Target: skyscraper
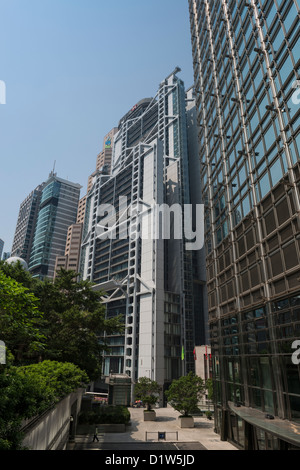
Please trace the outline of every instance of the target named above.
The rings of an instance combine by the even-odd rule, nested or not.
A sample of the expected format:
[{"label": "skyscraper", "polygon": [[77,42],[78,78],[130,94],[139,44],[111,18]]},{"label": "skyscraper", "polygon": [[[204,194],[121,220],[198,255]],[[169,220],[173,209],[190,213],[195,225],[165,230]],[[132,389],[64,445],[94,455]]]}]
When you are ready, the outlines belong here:
[{"label": "skyscraper", "polygon": [[189,0],[196,100],[199,129],[199,144],[203,198],[205,202],[205,234],[209,323],[214,369],[216,412],[216,427],[223,439],[230,439],[243,449],[277,449],[300,448],[300,373],[298,357],[295,353],[300,330],[300,238],[299,223],[300,201],[300,127],[299,86],[300,42],[299,3],[293,0],[240,0]]},{"label": "skyscraper", "polygon": [[[123,315],[126,328],[122,335],[115,335],[105,338],[111,350],[105,353],[103,374],[107,377],[110,373],[127,374],[134,384],[137,379],[144,376],[157,381],[164,389],[174,379],[194,368],[193,350],[196,344],[205,344],[205,310],[203,299],[203,286],[205,279],[198,263],[201,250],[188,251],[185,237],[174,236],[174,228],[181,230],[180,211],[185,205],[200,204],[199,181],[195,191],[190,191],[191,172],[198,163],[197,139],[195,131],[194,104],[191,90],[185,91],[183,82],[177,77],[178,68],[160,83],[156,97],[142,99],[119,120],[118,131],[114,134],[111,174],[99,170],[94,174],[91,188],[87,195],[81,259],[81,272],[84,279],[89,279],[98,284],[96,288],[107,293],[104,299],[108,317],[119,314]],[[151,219],[154,208],[163,206],[179,209],[179,216],[170,214],[170,236],[153,235],[152,228],[158,226],[158,219]]]},{"label": "skyscraper", "polygon": [[[55,268],[55,276],[61,267],[62,268],[75,271],[77,272],[79,267],[82,231],[85,216],[86,200],[86,195],[80,199],[78,205],[76,224],[72,224],[68,229],[67,240],[64,255],[57,256]],[[96,170],[88,177],[87,192],[88,194],[93,184],[93,180],[100,171],[110,175],[111,167],[112,151],[114,134],[117,132],[117,128],[113,128],[104,138],[102,151],[97,155]]]},{"label": "skyscraper", "polygon": [[1,238],[0,241],[0,260],[2,259],[2,255],[4,246],[4,242]]},{"label": "skyscraper", "polygon": [[86,200],[86,196],[83,196],[79,201],[78,206],[76,223],[75,223],[68,227],[67,237],[66,242],[64,255],[60,255],[56,257],[55,269],[54,278],[61,268],[74,271],[77,273],[79,269],[80,254],[81,248],[82,230],[83,226]]},{"label": "skyscraper", "polygon": [[11,256],[16,256],[25,260],[28,265],[29,261],[33,239],[37,216],[39,209],[40,200],[44,182],[42,184],[36,187],[25,199],[20,206],[17,223],[15,231],[11,254]]},{"label": "skyscraper", "polygon": [[43,278],[45,277],[52,278],[54,275],[56,256],[64,254],[67,237],[68,227],[72,224],[76,222],[76,217],[81,186],[78,184],[57,177],[56,173],[51,172],[43,188],[38,213],[30,256],[29,269],[33,276]]}]

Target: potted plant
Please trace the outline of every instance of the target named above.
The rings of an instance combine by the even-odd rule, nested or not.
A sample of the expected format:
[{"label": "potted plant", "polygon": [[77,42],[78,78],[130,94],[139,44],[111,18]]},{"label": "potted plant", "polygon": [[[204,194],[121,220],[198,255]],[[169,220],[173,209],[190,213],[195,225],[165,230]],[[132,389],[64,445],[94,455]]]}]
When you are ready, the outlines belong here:
[{"label": "potted plant", "polygon": [[192,413],[199,412],[198,403],[205,392],[206,388],[203,380],[191,372],[188,375],[180,377],[178,380],[174,380],[167,391],[165,393],[167,399],[169,403],[173,408],[181,413],[178,419],[180,427],[194,427],[194,419]]},{"label": "potted plant", "polygon": [[157,382],[150,379],[146,377],[141,377],[138,381],[135,386],[135,395],[137,399],[142,401],[146,406],[146,410],[144,410],[144,420],[156,420],[156,415],[155,411],[151,407],[157,403],[159,397],[160,387]]}]

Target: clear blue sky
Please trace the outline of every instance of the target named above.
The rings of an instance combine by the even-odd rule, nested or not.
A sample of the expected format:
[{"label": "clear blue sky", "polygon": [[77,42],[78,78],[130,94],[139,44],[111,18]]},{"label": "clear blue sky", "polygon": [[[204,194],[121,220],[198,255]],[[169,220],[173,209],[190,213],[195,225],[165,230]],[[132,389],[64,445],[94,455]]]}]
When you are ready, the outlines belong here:
[{"label": "clear blue sky", "polygon": [[6,104],[0,106],[0,236],[5,242],[4,251],[10,251],[13,239],[20,204],[37,185],[46,180],[56,160],[55,169],[58,176],[83,185],[81,196],[85,195],[88,177],[95,169],[97,155],[101,150],[104,135],[117,125],[120,118],[141,98],[154,96],[161,81],[178,65],[183,71],[179,74],[188,89],[193,83],[192,57],[189,24],[188,0],[0,0],[0,79],[6,83]]}]

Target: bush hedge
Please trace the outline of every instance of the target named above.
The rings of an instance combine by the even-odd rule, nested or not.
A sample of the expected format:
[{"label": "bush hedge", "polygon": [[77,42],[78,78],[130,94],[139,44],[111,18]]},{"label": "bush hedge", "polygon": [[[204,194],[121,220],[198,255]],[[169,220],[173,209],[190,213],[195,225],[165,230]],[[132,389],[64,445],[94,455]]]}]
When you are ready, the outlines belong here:
[{"label": "bush hedge", "polygon": [[130,420],[130,413],[128,409],[124,406],[101,406],[101,405],[93,410],[80,413],[79,418],[79,424],[128,424]]}]

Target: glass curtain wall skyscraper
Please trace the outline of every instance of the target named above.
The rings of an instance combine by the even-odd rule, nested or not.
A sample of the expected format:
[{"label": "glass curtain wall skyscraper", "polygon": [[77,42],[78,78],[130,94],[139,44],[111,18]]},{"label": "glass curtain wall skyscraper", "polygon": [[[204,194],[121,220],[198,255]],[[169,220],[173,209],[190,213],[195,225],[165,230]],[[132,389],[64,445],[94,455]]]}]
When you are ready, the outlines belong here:
[{"label": "glass curtain wall skyscraper", "polygon": [[230,439],[242,448],[259,449],[300,448],[300,377],[299,362],[295,353],[296,341],[300,339],[300,229],[299,223],[300,203],[300,104],[299,95],[300,39],[299,2],[295,0],[189,0],[196,100],[198,117],[201,176],[205,206],[205,235],[209,323],[213,360],[216,409],[216,427],[223,439]]},{"label": "glass curtain wall skyscraper", "polygon": [[11,256],[16,256],[25,260],[28,265],[29,263],[30,257],[36,222],[44,183],[42,183],[29,194],[20,206],[14,237],[11,253]]},{"label": "glass curtain wall skyscraper", "polygon": [[79,184],[57,177],[56,173],[51,172],[43,187],[38,209],[38,212],[30,256],[29,269],[34,277],[38,277],[42,279],[46,277],[53,278],[55,270],[56,257],[64,254],[68,229],[70,225],[76,222],[76,218],[81,186]]}]

